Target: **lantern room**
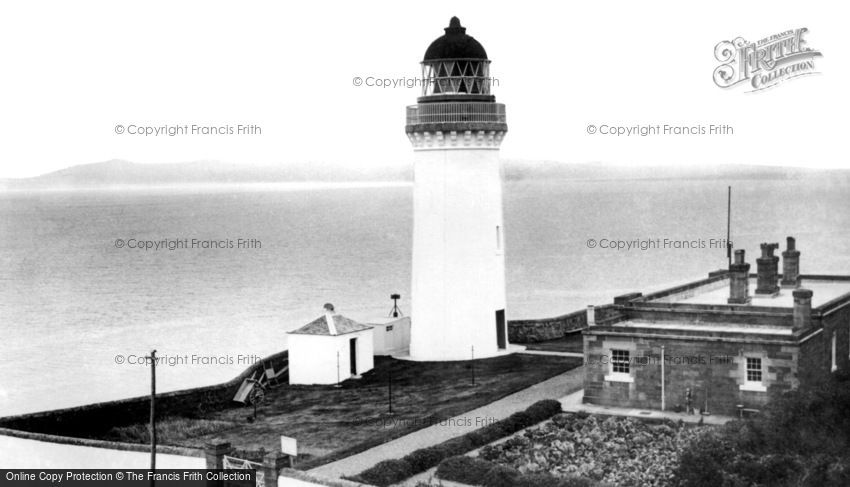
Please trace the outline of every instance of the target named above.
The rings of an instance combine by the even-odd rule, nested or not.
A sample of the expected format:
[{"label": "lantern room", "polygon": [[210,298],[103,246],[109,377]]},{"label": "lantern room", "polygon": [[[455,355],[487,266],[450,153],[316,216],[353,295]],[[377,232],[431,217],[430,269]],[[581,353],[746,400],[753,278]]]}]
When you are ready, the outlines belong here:
[{"label": "lantern room", "polygon": [[451,95],[455,98],[459,95],[469,98],[491,101],[490,92],[489,61],[482,45],[472,37],[466,34],[466,28],[462,27],[457,17],[452,17],[444,35],[433,41],[426,51],[422,64],[423,90],[419,102],[437,101],[433,97],[440,98],[444,95]]}]

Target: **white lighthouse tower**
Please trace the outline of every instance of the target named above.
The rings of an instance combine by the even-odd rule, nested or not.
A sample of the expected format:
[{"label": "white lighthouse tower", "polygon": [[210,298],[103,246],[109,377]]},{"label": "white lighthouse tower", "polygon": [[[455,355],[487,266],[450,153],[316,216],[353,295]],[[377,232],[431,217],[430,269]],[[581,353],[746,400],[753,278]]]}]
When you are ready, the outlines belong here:
[{"label": "white lighthouse tower", "polygon": [[467,33],[457,17],[453,17],[444,34],[429,46],[422,61],[423,91],[416,104],[407,108],[406,132],[414,148],[414,222],[410,359],[436,361],[491,357],[508,348],[505,314],[505,282],[502,186],[499,146],[507,129],[504,104],[498,104],[490,93],[489,61],[482,45]]}]

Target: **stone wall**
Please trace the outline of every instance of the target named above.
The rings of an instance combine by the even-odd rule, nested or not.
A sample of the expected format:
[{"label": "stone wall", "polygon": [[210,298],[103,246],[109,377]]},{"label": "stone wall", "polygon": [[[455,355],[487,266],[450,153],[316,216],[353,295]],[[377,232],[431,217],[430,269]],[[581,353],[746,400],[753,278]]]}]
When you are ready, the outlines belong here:
[{"label": "stone wall", "polygon": [[[666,410],[672,410],[678,405],[684,406],[687,387],[692,389],[692,407],[696,410],[704,408],[708,398],[708,410],[714,414],[737,415],[739,403],[749,409],[762,409],[770,398],[798,385],[797,358],[800,354],[799,347],[792,345],[736,342],[721,340],[693,340],[658,337],[618,337],[585,333],[586,368],[584,386],[584,401],[595,404],[646,409],[661,409],[661,345],[665,347],[664,375]],[[767,387],[765,391],[741,390],[744,379],[744,357],[748,355],[758,355],[762,357],[763,384]],[[631,381],[610,380],[610,352],[612,348],[629,350],[633,362],[630,367]]]},{"label": "stone wall", "polygon": [[832,307],[829,311],[816,314],[812,318],[813,327],[823,330],[813,335],[802,344],[800,362],[801,373],[806,380],[819,380],[829,375],[832,371],[832,337],[834,332],[836,337],[836,363],[838,370],[850,371],[850,305]]},{"label": "stone wall", "polygon": [[[113,427],[148,422],[150,410],[150,396],[142,396],[128,399],[97,403],[76,407],[0,418],[0,428],[5,428],[24,431],[82,438],[95,438]],[[288,359],[288,351],[284,351],[257,362],[231,381],[216,385],[158,394],[156,405],[157,416],[161,418],[169,416],[195,416],[209,411],[222,409],[233,406],[232,399],[243,380],[263,368],[263,364],[270,362],[276,367]]]},{"label": "stone wall", "polygon": [[[521,320],[512,320],[508,322],[508,335],[510,343],[533,343],[562,338],[567,335],[587,328],[587,310],[581,310],[553,318]],[[603,305],[595,308],[596,320],[598,324],[614,322],[622,315],[614,305]]]}]

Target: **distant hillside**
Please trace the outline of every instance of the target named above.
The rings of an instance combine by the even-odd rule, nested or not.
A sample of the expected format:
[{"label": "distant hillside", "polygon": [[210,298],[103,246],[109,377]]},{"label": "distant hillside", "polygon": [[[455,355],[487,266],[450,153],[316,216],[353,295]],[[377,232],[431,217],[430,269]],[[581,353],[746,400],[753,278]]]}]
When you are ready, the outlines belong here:
[{"label": "distant hillside", "polygon": [[688,179],[711,180],[715,179],[730,180],[740,180],[755,179],[768,180],[795,179],[830,175],[850,183],[850,170],[818,170],[788,167],[723,164],[708,166],[623,166],[599,163],[577,164],[567,164],[554,161],[522,161],[514,160],[505,162],[505,177],[509,180],[540,179],[612,180],[653,180]]},{"label": "distant hillside", "polygon": [[[408,163],[366,168],[351,165],[316,163],[303,163],[272,165],[249,165],[207,161],[160,164],[143,164],[120,160],[78,165],[32,178],[0,180],[0,189],[19,190],[98,188],[120,186],[151,186],[174,185],[268,183],[311,181],[335,182],[352,181],[412,181],[412,166]],[[740,180],[745,179],[795,179],[813,177],[827,177],[850,184],[850,170],[823,171],[795,168],[752,166],[743,165],[635,167],[600,164],[574,164],[546,161],[505,160],[505,178],[511,181],[542,179],[552,180],[627,180],[708,179]]]},{"label": "distant hillside", "polygon": [[316,163],[304,163],[280,165],[250,165],[226,163],[214,161],[199,161],[182,163],[144,164],[120,160],[112,160],[104,162],[79,165],[31,178],[0,180],[0,188],[15,189],[55,189],[92,188],[116,186],[151,186],[170,185],[267,183],[313,181],[339,182],[344,181],[387,181],[411,179],[411,171],[406,165],[365,170],[354,165],[347,166]]}]

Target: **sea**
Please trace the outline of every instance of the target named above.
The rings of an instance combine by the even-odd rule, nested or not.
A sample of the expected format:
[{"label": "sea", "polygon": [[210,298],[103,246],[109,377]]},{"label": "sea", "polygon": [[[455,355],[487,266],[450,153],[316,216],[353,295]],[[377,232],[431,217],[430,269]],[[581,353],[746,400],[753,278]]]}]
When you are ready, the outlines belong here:
[{"label": "sea", "polygon": [[[386,317],[392,307],[391,294],[399,292],[401,312],[409,312],[412,223],[412,186],[407,183],[328,184],[296,183],[280,185],[136,188],[0,193],[0,416],[24,413],[143,395],[149,391],[150,370],[144,358],[154,349],[162,360],[157,368],[158,392],[229,381],[257,359],[287,348],[287,332],[320,316],[324,303],[332,302],[340,313],[362,322]],[[711,271],[726,267],[727,187],[732,186],[731,239],[735,248],[744,248],[753,265],[760,242],[784,242],[787,235],[796,236],[803,273],[850,274],[850,187],[824,176],[801,179],[747,180],[517,180],[504,183],[508,319],[545,318],[612,301],[613,296],[634,291],[647,292],[704,277]]]}]

